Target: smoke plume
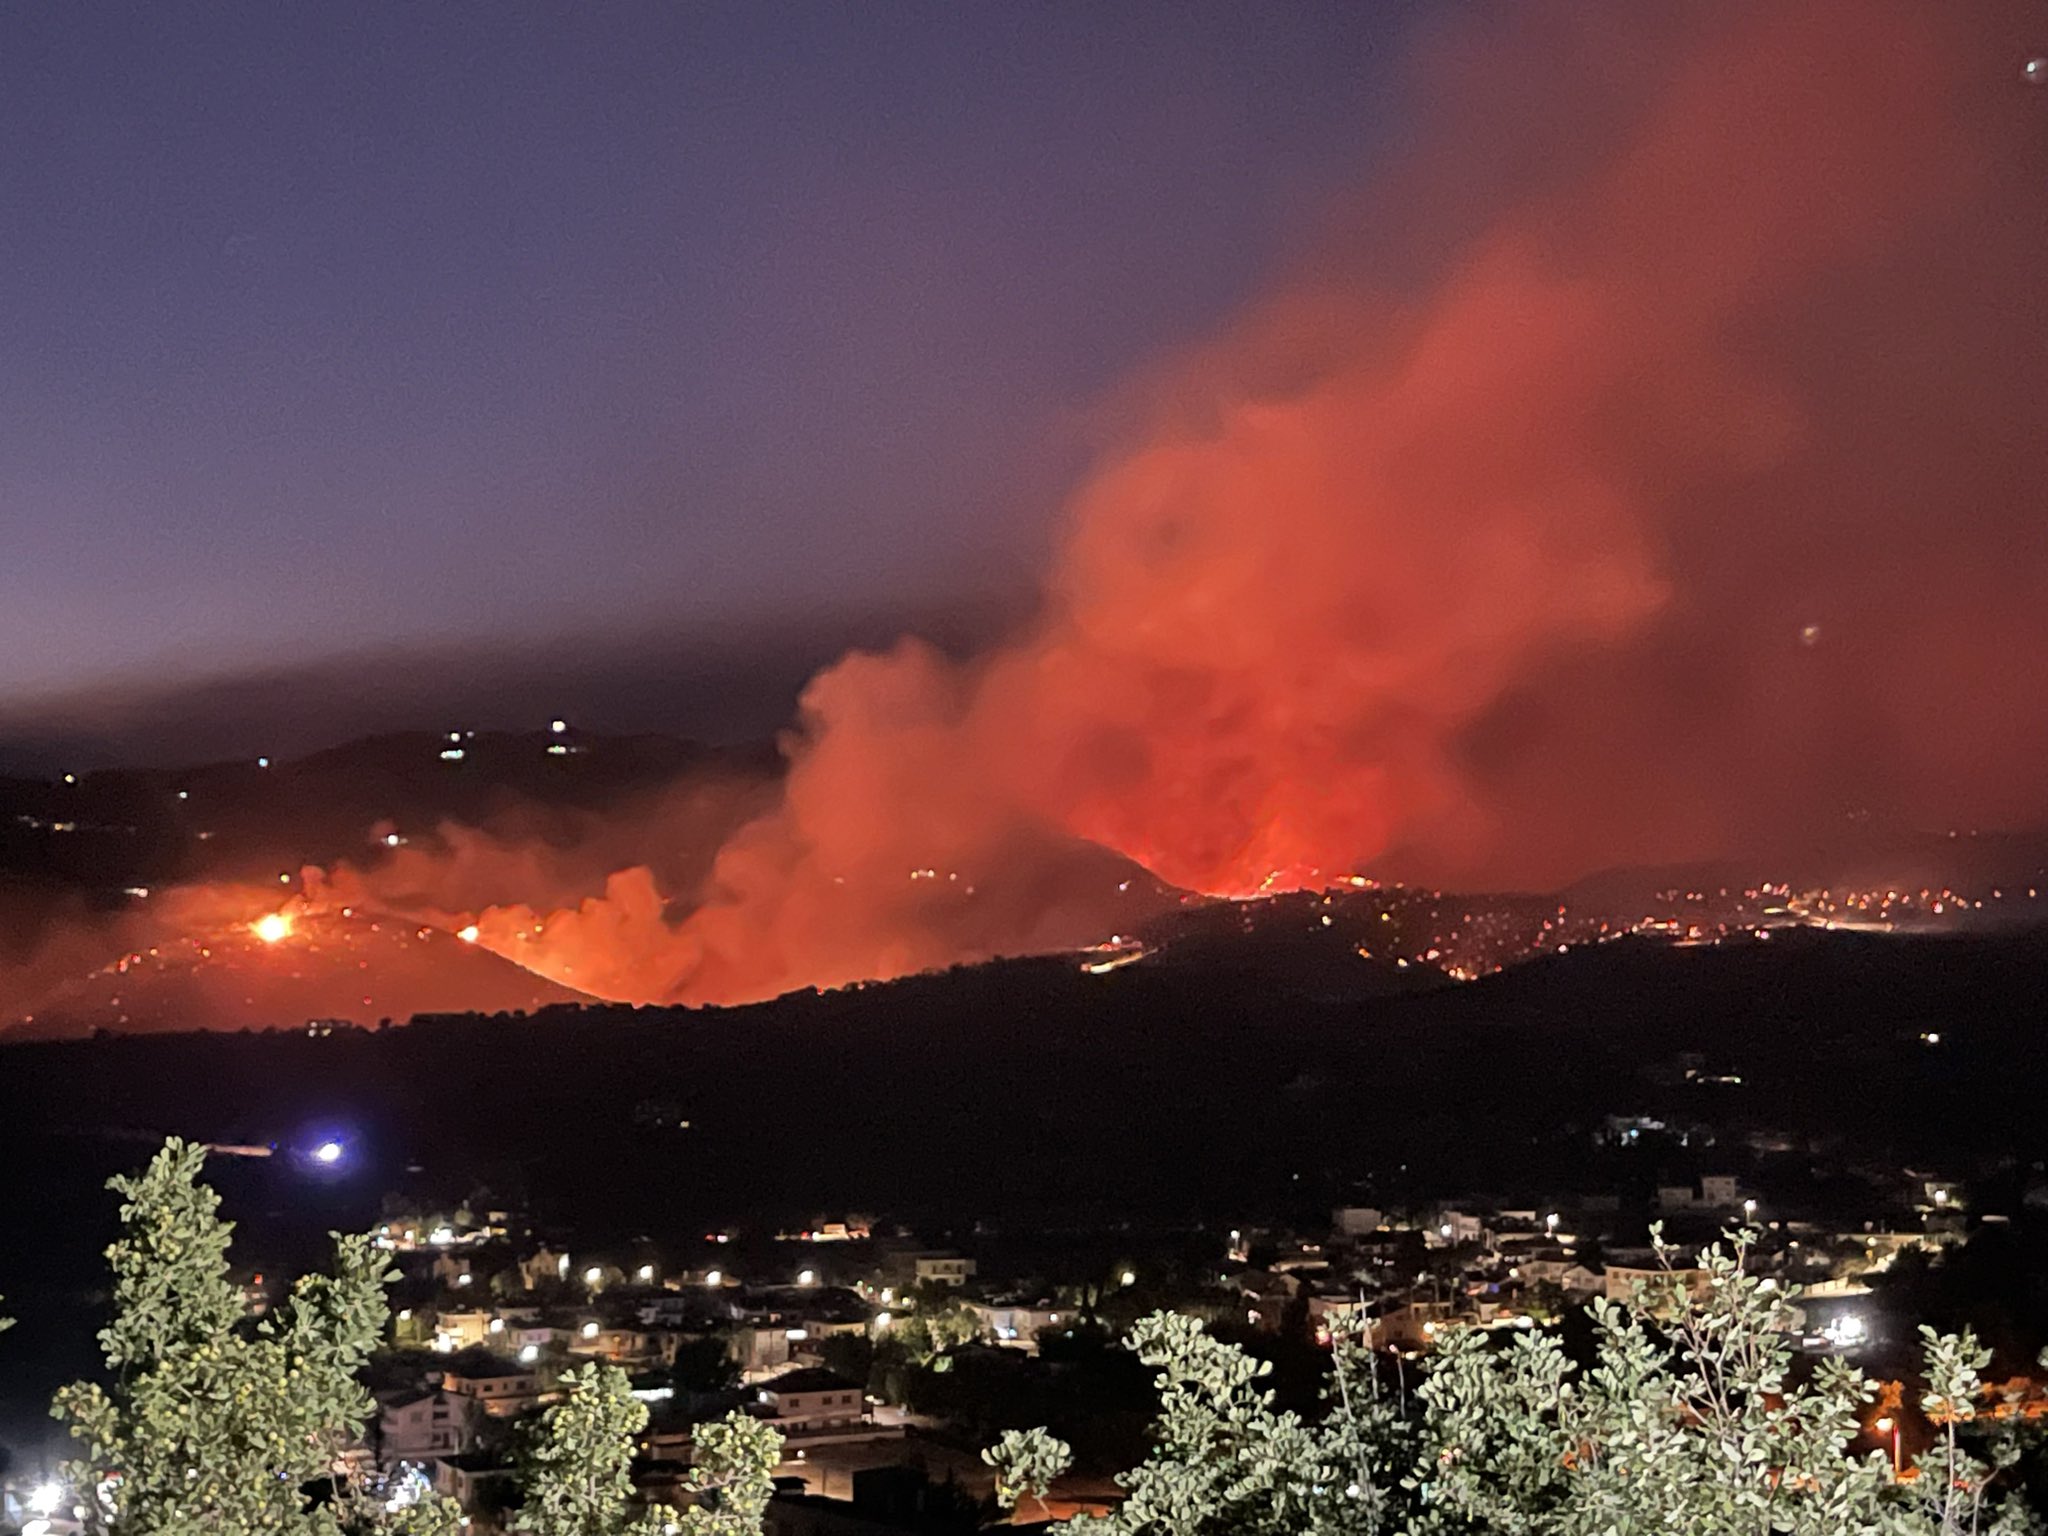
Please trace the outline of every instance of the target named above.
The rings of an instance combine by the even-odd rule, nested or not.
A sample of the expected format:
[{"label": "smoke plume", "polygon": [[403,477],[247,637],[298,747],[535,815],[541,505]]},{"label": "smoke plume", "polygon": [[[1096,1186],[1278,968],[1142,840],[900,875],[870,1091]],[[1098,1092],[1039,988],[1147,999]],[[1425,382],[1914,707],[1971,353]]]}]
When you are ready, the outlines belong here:
[{"label": "smoke plume", "polygon": [[1998,0],[1698,0],[1698,4],[1494,6],[1419,40],[1394,163],[1345,209],[1318,263],[1287,276],[1208,342],[1153,368],[1115,403],[1118,444],[1070,498],[1039,612],[1007,643],[963,663],[917,641],[848,656],[807,686],[779,793],[697,862],[651,861],[666,822],[576,841],[564,866],[544,872],[467,856],[457,885],[430,865],[330,873],[330,890],[474,927],[478,944],[578,989],[643,1001],[732,1001],[1098,937],[1165,899],[1156,883],[1222,895],[1317,884],[1351,873],[1492,885],[1560,881],[1607,865],[1807,848],[1857,816],[1916,826],[2019,824],[2048,812],[2048,611],[2038,445],[2048,440],[2048,100],[2022,83],[2029,12]]},{"label": "smoke plume", "polygon": [[805,692],[781,803],[730,838],[679,922],[648,878],[629,872],[571,909],[485,911],[484,942],[590,974],[626,996],[727,1000],[1012,950],[1105,920],[1119,870],[1081,852],[1105,849],[1180,887],[1229,894],[1314,883],[1354,870],[1492,882],[1565,878],[1605,864],[1794,845],[1871,808],[1906,818],[2037,816],[2047,724],[2027,679],[2048,676],[2033,444],[2042,440],[2043,289],[2037,277],[2048,122],[2018,80],[2024,35],[2008,10],[1880,0],[1514,10],[1423,46],[1415,82],[1422,142],[1334,256],[1144,383],[1127,440],[1073,495],[1040,615],[1015,642],[963,666],[914,642],[842,660]]}]

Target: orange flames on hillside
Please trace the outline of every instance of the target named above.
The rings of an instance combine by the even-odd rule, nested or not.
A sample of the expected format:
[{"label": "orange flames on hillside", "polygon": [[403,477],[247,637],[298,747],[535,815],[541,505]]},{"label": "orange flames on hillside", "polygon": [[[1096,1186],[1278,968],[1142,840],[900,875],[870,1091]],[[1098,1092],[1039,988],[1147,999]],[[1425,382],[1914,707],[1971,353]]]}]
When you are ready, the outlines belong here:
[{"label": "orange flames on hillside", "polygon": [[2033,444],[2047,435],[2034,235],[2048,178],[2037,102],[2011,86],[2022,10],[1898,0],[1714,0],[1654,7],[1618,3],[1508,8],[1422,52],[1420,147],[1376,198],[1368,227],[1137,390],[1117,449],[1072,495],[1038,616],[1008,644],[963,663],[917,641],[844,658],[804,690],[779,800],[736,826],[660,814],[587,849],[509,846],[460,828],[387,861],[308,872],[307,899],[405,915],[587,994],[637,1001],[733,1001],[1097,938],[1171,899],[1152,882],[1231,896],[1318,884],[1355,870],[1520,883],[1797,837],[1817,804],[1882,800],[1908,819],[1963,810],[1993,825],[2039,813],[2048,724],[2027,680],[2048,672]]},{"label": "orange flames on hillside", "polygon": [[[1438,274],[1419,286],[1346,259],[1293,284],[1154,380],[1133,433],[1072,497],[1040,615],[1014,643],[960,664],[913,640],[829,668],[804,693],[781,804],[725,839],[701,888],[675,891],[630,868],[570,904],[488,903],[473,914],[481,945],[608,997],[723,1001],[904,971],[1111,927],[1116,870],[1079,862],[1077,849],[1107,849],[1178,887],[1229,895],[1313,885],[1358,867],[1567,876],[1601,860],[1695,852],[1759,778],[1732,712],[1706,759],[1726,780],[1687,802],[1703,767],[1655,726],[1614,752],[1611,722],[1581,718],[1633,687],[1627,669],[1698,621],[1694,518],[1721,518],[1721,542],[1766,538],[1815,473],[1835,482],[1814,523],[1846,500],[1850,521],[1900,501],[1857,467],[1873,428],[1836,418],[1826,330],[1809,318],[1816,281],[1865,282],[1880,309],[1943,315],[1948,300],[1894,268],[1903,232],[1981,213],[1993,187],[1956,184],[2009,125],[1976,108],[1998,56],[1954,16],[1910,3],[1700,4],[1683,27],[1617,6],[1598,30],[1581,7],[1517,17],[1485,48],[1447,47],[1421,76],[1452,108],[1413,188],[1391,195]],[[1845,707],[1897,714],[1906,695],[1931,705],[1941,686],[1871,660]],[[1478,740],[1534,699],[1564,734],[1503,765]],[[1498,133],[1554,138],[1561,158],[1515,179],[1485,169]],[[1761,720],[1804,759],[1812,737],[1796,694],[1769,705]],[[1857,378],[1851,392],[1880,416],[1927,387]],[[1723,638],[1741,667],[1795,653],[1792,623],[1767,645]],[[1499,198],[1479,219],[1429,171]],[[1638,658],[1606,672],[1576,670],[1610,653]],[[1630,756],[1665,778],[1645,794]],[[2037,622],[2018,648],[2048,658]],[[1580,731],[1604,748],[1590,772]]]}]

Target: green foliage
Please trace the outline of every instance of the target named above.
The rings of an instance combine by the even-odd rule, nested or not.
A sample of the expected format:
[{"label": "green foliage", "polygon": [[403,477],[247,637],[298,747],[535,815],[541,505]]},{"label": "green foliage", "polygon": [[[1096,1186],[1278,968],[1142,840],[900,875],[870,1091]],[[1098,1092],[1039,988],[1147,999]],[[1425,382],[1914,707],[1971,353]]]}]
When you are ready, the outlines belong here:
[{"label": "green foliage", "polygon": [[[367,1238],[335,1237],[334,1274],[305,1276],[279,1311],[250,1326],[227,1269],[231,1226],[218,1217],[218,1196],[199,1180],[205,1149],[173,1140],[136,1176],[113,1179],[109,1187],[124,1197],[121,1237],[107,1252],[115,1277],[113,1319],[99,1337],[115,1385],[75,1384],[60,1391],[53,1408],[85,1450],[64,1472],[90,1530],[121,1536],[328,1536],[394,1525],[348,1474],[345,1454],[359,1436],[373,1404],[357,1380],[385,1325],[384,1287],[391,1277]],[[397,1514],[409,1532],[450,1531],[453,1513],[436,1501],[420,1501]],[[305,1489],[323,1482],[325,1498],[313,1504]]]},{"label": "green foliage", "polygon": [[559,1383],[562,1398],[542,1415],[524,1451],[527,1497],[518,1528],[526,1536],[657,1536],[676,1530],[687,1536],[758,1536],[781,1452],[781,1436],[770,1427],[737,1412],[696,1430],[694,1463],[683,1489],[692,1502],[681,1510],[658,1504],[637,1515],[631,1513],[635,1497],[630,1471],[637,1438],[649,1419],[646,1408],[632,1396],[628,1376],[615,1367],[595,1363],[566,1373]]},{"label": "green foliage", "polygon": [[982,1460],[996,1471],[996,1497],[1002,1510],[1014,1510],[1023,1497],[1033,1497],[1043,1509],[1044,1498],[1054,1481],[1068,1470],[1072,1462],[1071,1448],[1042,1429],[1007,1430],[995,1445],[983,1451]]},{"label": "green foliage", "polygon": [[979,1320],[972,1308],[955,1296],[932,1294],[920,1303],[917,1311],[896,1321],[890,1330],[890,1340],[914,1366],[931,1367],[947,1352],[973,1340],[979,1332]]},{"label": "green foliage", "polygon": [[1154,1426],[1155,1450],[1146,1462],[1122,1476],[1127,1500],[1109,1516],[1077,1519],[1072,1527],[1091,1536],[1327,1536],[1375,1529],[1357,1518],[1368,1504],[1341,1455],[1352,1449],[1350,1437],[1375,1422],[1363,1409],[1355,1418],[1339,1411],[1336,1425],[1310,1425],[1295,1413],[1275,1411],[1271,1391],[1259,1385],[1270,1368],[1209,1335],[1196,1319],[1163,1312],[1142,1319],[1129,1340],[1142,1362],[1159,1370],[1160,1410]]},{"label": "green foliage", "polygon": [[865,1334],[835,1333],[827,1336],[820,1342],[818,1352],[823,1366],[846,1380],[868,1386],[871,1382],[877,1353],[874,1341]]},{"label": "green foliage", "polygon": [[1582,1379],[1549,1336],[1523,1332],[1502,1352],[1469,1330],[1449,1336],[1419,1393],[1425,1407],[1425,1439],[1437,1455],[1411,1476],[1439,1528],[1572,1535],[1612,1530],[1659,1529],[1706,1533],[1781,1532],[1812,1536],[1883,1528],[1895,1494],[1882,1461],[1850,1461],[1843,1453],[1871,1391],[1859,1373],[1832,1359],[1796,1386],[1790,1381],[1792,1311],[1786,1293],[1746,1272],[1747,1236],[1703,1253],[1701,1293],[1638,1297],[1633,1304],[1595,1303],[1599,1360]]},{"label": "green foliage", "polygon": [[684,1512],[680,1523],[684,1536],[760,1536],[763,1513],[773,1492],[773,1475],[782,1458],[783,1438],[773,1427],[738,1411],[696,1429],[693,1465],[685,1487],[695,1502]]},{"label": "green foliage", "polygon": [[647,1426],[648,1409],[631,1395],[629,1377],[616,1367],[595,1363],[566,1372],[557,1383],[562,1397],[535,1424],[524,1453],[527,1499],[521,1515],[520,1527],[532,1536],[638,1536],[659,1531],[664,1522],[654,1513],[628,1519],[635,1492],[630,1473],[636,1436]]},{"label": "green foliage", "polygon": [[[1857,1371],[1832,1358],[1803,1376],[1794,1372],[1788,1336],[1794,1296],[1746,1270],[1752,1233],[1736,1233],[1701,1256],[1697,1286],[1670,1281],[1625,1303],[1596,1303],[1597,1361],[1581,1372],[1552,1335],[1518,1330],[1504,1346],[1477,1329],[1445,1332],[1412,1404],[1386,1391],[1361,1338],[1338,1339],[1326,1412],[1314,1423],[1275,1409],[1264,1368],[1184,1316],[1152,1315],[1132,1330],[1130,1345],[1158,1374],[1160,1402],[1151,1457],[1121,1478],[1127,1497],[1111,1514],[1071,1522],[1085,1536],[1640,1536],[1682,1532],[1692,1536],[1955,1536],[2040,1529],[2004,1480],[2021,1456],[2017,1417],[2002,1418],[1986,1436],[1975,1426],[1989,1354],[1972,1336],[1925,1333],[1928,1392],[1922,1407],[1943,1434],[1906,1481],[1895,1481],[1882,1454],[1856,1461],[1845,1454],[1872,1388]],[[1064,1465],[1065,1447],[1048,1436],[1007,1435],[987,1455],[1011,1501]],[[1972,1433],[1990,1458],[1982,1461],[1964,1443]]]},{"label": "green foliage", "polygon": [[703,1337],[685,1340],[677,1348],[670,1375],[671,1383],[678,1392],[706,1394],[726,1391],[739,1385],[741,1374],[738,1362],[732,1357],[730,1339],[726,1334],[714,1333]]}]

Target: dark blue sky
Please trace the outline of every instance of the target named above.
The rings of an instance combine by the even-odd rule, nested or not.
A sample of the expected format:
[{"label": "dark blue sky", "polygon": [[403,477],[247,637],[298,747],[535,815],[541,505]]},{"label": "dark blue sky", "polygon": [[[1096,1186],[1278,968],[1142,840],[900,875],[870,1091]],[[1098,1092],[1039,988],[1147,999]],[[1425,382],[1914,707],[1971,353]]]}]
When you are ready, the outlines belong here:
[{"label": "dark blue sky", "polygon": [[772,633],[829,611],[909,613],[1029,582],[1061,490],[1087,456],[1091,405],[1162,350],[1202,335],[1309,240],[1324,212],[1394,138],[1391,67],[1418,4],[1336,4],[14,6],[0,29],[0,714],[60,695],[294,665],[364,648],[474,646],[564,632]]}]

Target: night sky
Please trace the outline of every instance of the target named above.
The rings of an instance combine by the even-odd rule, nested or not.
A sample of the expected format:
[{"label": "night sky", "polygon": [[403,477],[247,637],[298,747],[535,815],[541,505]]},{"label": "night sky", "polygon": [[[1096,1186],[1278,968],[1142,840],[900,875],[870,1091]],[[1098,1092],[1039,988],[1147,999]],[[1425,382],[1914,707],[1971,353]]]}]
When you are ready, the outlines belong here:
[{"label": "night sky", "polygon": [[[1390,63],[1425,13],[1413,4],[1234,6],[688,4],[606,6],[13,7],[0,22],[0,271],[0,723],[16,755],[54,735],[104,756],[196,751],[199,731],[240,748],[281,733],[299,745],[375,725],[439,724],[444,702],[515,717],[536,668],[606,722],[656,724],[664,705],[618,677],[622,658],[694,656],[701,672],[764,669],[758,710],[724,711],[749,730],[786,711],[794,682],[846,642],[929,619],[973,638],[1034,585],[1061,496],[1097,449],[1098,405],[1141,362],[1203,335],[1314,238],[1332,203],[1401,138]],[[336,711],[325,727],[282,701],[306,666]],[[671,694],[672,713],[719,716],[719,687],[701,677]]]}]

